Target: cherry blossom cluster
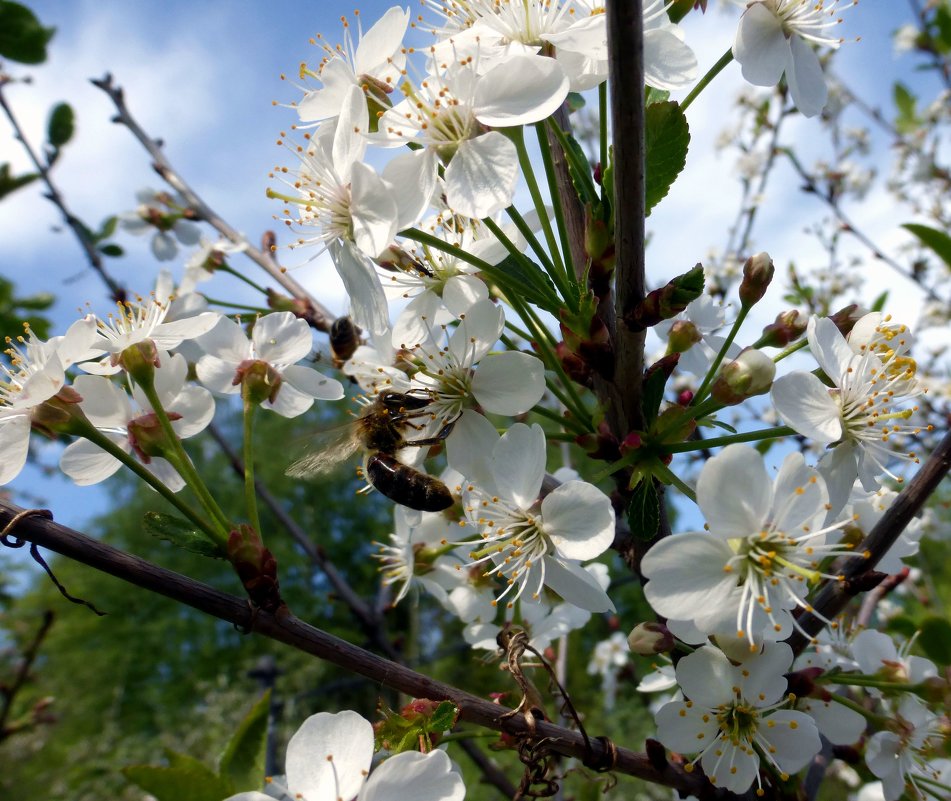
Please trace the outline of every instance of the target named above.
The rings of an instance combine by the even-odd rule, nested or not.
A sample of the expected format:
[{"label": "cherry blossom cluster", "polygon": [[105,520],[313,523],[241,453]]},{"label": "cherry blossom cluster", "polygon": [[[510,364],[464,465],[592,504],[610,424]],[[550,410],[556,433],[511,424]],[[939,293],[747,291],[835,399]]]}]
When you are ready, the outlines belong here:
[{"label": "cherry blossom cluster", "polygon": [[[738,793],[787,781],[810,764],[826,740],[838,746],[863,742],[866,763],[892,801],[908,788],[938,797],[950,773],[937,748],[949,723],[921,699],[939,669],[870,629],[848,636],[839,620],[824,620],[832,634],[797,661],[789,644],[821,583],[840,581],[843,560],[866,558],[860,543],[888,509],[908,467],[921,461],[912,444],[930,428],[916,406],[925,392],[908,327],[884,313],[852,309],[832,317],[785,312],[744,347],[740,329],[773,280],[773,261],[761,252],[736,269],[738,310],[706,292],[700,267],[651,292],[623,323],[659,349],[644,375],[644,430],[613,433],[596,401],[599,361],[610,345],[597,309],[614,265],[609,151],[593,169],[564,121],[568,99],[604,90],[609,65],[604,5],[594,0],[428,0],[419,19],[394,6],[367,30],[346,28],[342,46],[323,44],[319,64],[304,67],[293,132],[280,138],[293,163],[271,172],[294,253],[328,254],[347,292],[347,348],[331,340],[337,377],[313,369],[314,331],[294,302],[236,320],[214,311],[200,286],[247,245],[201,239],[187,202],[174,195],[145,193],[124,226],[150,234],[157,259],[172,259],[178,244],[199,244],[176,291],[164,272],[150,296],[122,302],[110,316],[87,315],[46,343],[28,331],[11,344],[0,393],[0,484],[14,479],[27,460],[31,430],[70,438],[59,465],[78,485],[100,482],[125,465],[161,493],[234,564],[254,603],[267,608],[277,587],[276,567],[263,541],[254,494],[252,423],[259,409],[292,418],[353,391],[362,411],[334,442],[289,465],[291,476],[312,476],[355,454],[367,487],[395,501],[393,533],[376,555],[394,604],[422,590],[463,623],[463,638],[475,649],[496,652],[501,632],[519,627],[539,654],[615,607],[606,552],[627,535],[653,542],[638,564],[645,599],[661,621],[639,625],[627,640],[638,654],[670,654],[641,688],[677,692],[656,710],[657,737],[689,772],[699,767],[716,786]],[[366,778],[373,749],[371,725],[353,712],[310,717],[288,744],[287,777],[271,789],[291,798],[371,798],[425,785],[437,798],[462,798],[462,781],[443,751],[397,754]],[[775,86],[784,76],[794,105],[807,117],[819,114],[828,96],[817,47],[837,47],[829,33],[849,4],[761,0],[746,4],[729,54],[752,85]],[[180,444],[210,425],[217,399],[243,413],[246,509],[223,510]],[[698,62],[662,0],[643,8],[646,83],[658,97],[695,85]],[[555,186],[550,150],[561,147],[585,206],[585,265],[575,265],[557,189],[544,196],[535,170]],[[613,701],[628,654],[622,632],[596,647],[589,669]],[[682,497],[686,530],[666,536],[649,512],[661,484]],[[908,527],[878,567],[896,573],[917,551],[921,525]],[[739,432],[726,422],[727,411],[741,405],[770,428]],[[697,471],[688,457],[707,449],[716,451]],[[200,509],[176,494],[188,485]],[[271,798],[252,791],[230,801]],[[533,127],[539,150],[525,143]],[[706,440],[714,426],[729,434]]]}]

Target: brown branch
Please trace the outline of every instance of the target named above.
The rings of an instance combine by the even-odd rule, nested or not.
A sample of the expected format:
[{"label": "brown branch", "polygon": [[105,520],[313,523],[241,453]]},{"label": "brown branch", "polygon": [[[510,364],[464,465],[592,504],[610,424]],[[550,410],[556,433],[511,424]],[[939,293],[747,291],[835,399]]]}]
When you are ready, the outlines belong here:
[{"label": "brown branch", "polygon": [[[643,32],[643,13],[641,0],[610,0],[606,5],[609,57],[611,118],[613,135],[615,187],[614,205],[616,250],[614,320],[621,320],[646,295],[645,258],[645,174]],[[615,368],[610,387],[601,401],[608,400],[605,412],[614,434],[621,440],[629,431],[643,428],[641,401],[645,332],[633,333],[605,319],[613,336]]]},{"label": "brown branch", "polygon": [[102,255],[97,249],[89,234],[87,227],[68,209],[64,198],[52,180],[50,169],[52,165],[42,163],[29,143],[3,93],[3,86],[8,82],[0,76],[0,103],[14,131],[15,138],[19,140],[46,186],[48,191],[43,195],[59,209],[65,223],[77,239],[92,269],[97,272],[107,287],[113,300],[120,302],[126,299],[127,294],[125,288],[112,277],[106,268]]},{"label": "brown branch", "polygon": [[0,743],[16,731],[16,727],[8,728],[8,720],[15,698],[24,685],[41,646],[51,627],[54,620],[54,614],[52,610],[46,610],[43,614],[42,621],[32,640],[23,653],[21,661],[12,681],[8,684],[0,685],[0,693],[3,697],[3,701],[0,707]]},{"label": "brown branch", "polygon": [[[358,595],[322,549],[314,543],[307,533],[283,508],[280,503],[267,489],[259,479],[255,478],[255,493],[313,564],[320,568],[333,588],[335,595],[348,607],[360,626],[376,647],[392,659],[399,659],[399,654],[382,631],[382,620],[375,610]],[[227,458],[238,476],[244,478],[244,462],[215,425],[211,424],[207,429]]]},{"label": "brown branch", "polygon": [[335,315],[309,294],[307,290],[278,265],[269,253],[265,253],[253,245],[214,211],[205,202],[172,166],[162,150],[162,142],[149,136],[130,113],[125,102],[123,89],[113,83],[112,76],[107,73],[103,78],[90,81],[111,99],[118,111],[112,121],[126,126],[152,158],[154,169],[169,185],[184,197],[190,209],[201,219],[208,223],[231,243],[243,245],[245,254],[294,297],[308,304],[313,310],[313,320],[308,321],[320,330],[328,331]]},{"label": "brown branch", "polygon": [[483,775],[485,782],[497,788],[505,798],[512,799],[516,792],[516,788],[505,774],[479,746],[471,740],[461,739],[456,742],[479,769]]},{"label": "brown branch", "polygon": [[[536,721],[531,730],[524,716],[453,686],[443,683],[353,645],[307,624],[290,614],[273,614],[250,607],[247,600],[221,592],[179,574],[164,569],[47,519],[32,516],[22,521],[9,536],[31,542],[147,590],[154,592],[231,623],[240,628],[273,639],[379,683],[418,698],[452,701],[460,710],[460,719],[518,737],[533,738],[552,752],[584,759],[586,755],[586,742],[580,733],[543,721]],[[701,799],[710,798],[713,788],[702,775],[686,773],[680,766],[669,763],[656,767],[645,754],[618,747],[612,770],[697,795]],[[600,740],[592,740],[588,746],[594,762],[602,764],[610,761],[609,748]],[[0,500],[0,526],[4,525],[21,511],[18,507]]]},{"label": "brown branch", "polygon": [[814,612],[806,612],[797,621],[808,637],[798,630],[787,640],[795,654],[801,653],[809,643],[809,637],[815,637],[825,625],[825,621],[834,619],[861,589],[860,579],[874,569],[882,557],[887,552],[951,469],[951,432],[948,432],[926,462],[899,494],[857,550],[866,553],[869,557],[846,559],[840,573],[843,579],[826,582],[812,603]]}]

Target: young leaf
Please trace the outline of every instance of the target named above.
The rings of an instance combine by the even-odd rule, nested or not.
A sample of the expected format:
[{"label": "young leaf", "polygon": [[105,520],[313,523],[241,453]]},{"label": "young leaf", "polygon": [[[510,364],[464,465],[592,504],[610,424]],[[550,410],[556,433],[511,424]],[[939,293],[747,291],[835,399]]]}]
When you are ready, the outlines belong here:
[{"label": "young leaf", "polygon": [[168,541],[182,549],[213,558],[225,558],[216,545],[209,540],[207,536],[196,529],[193,524],[171,515],[153,512],[147,512],[143,519],[143,528],[145,532],[160,539]]},{"label": "young leaf", "polygon": [[493,277],[497,275],[500,279],[504,274],[504,285],[507,291],[514,289],[523,300],[555,314],[562,308],[563,303],[548,275],[540,268],[528,259],[522,259],[509,255],[496,266],[497,273],[493,272]]},{"label": "young leaf", "polygon": [[667,101],[650,104],[645,110],[646,184],[646,213],[649,215],[653,207],[666,196],[671,186],[685,166],[690,137],[688,123],[678,103]]},{"label": "young leaf", "polygon": [[656,535],[659,528],[660,520],[659,499],[653,481],[650,477],[644,477],[635,488],[628,509],[628,525],[633,536],[646,542]]},{"label": "young leaf", "polygon": [[917,642],[928,658],[941,665],[951,665],[951,622],[942,617],[930,616],[923,621],[920,626],[920,634]]},{"label": "young leaf", "polygon": [[222,777],[227,777],[233,784],[236,792],[259,789],[262,784],[265,771],[265,751],[271,692],[267,690],[241,721],[219,760],[219,772]]},{"label": "young leaf", "polygon": [[951,236],[939,230],[922,225],[909,223],[902,226],[917,237],[923,245],[929,248],[951,268]]},{"label": "young leaf", "polygon": [[0,166],[0,199],[20,188],[30,183],[40,177],[38,173],[27,173],[17,176],[11,175],[9,163],[2,163]]},{"label": "young leaf", "polygon": [[40,64],[47,59],[46,45],[55,33],[55,28],[44,28],[30,9],[20,4],[6,0],[0,0],[0,57],[27,64]]},{"label": "young leaf", "polygon": [[54,148],[60,148],[67,143],[73,137],[75,126],[75,115],[70,105],[66,103],[59,103],[52,110],[48,123],[47,137],[50,145]]},{"label": "young leaf", "polygon": [[920,126],[920,121],[916,113],[917,97],[903,84],[896,82],[893,88],[893,96],[897,111],[896,126],[901,133],[908,133]]},{"label": "young leaf", "polygon": [[181,754],[175,754],[174,764],[168,767],[149,765],[134,765],[123,768],[122,773],[128,780],[155,797],[159,801],[220,801],[234,794],[235,789],[229,780],[217,775],[206,766],[196,760]]},{"label": "young leaf", "polygon": [[112,243],[103,245],[98,248],[102,254],[111,257],[121,257],[124,253],[124,249],[119,245]]}]

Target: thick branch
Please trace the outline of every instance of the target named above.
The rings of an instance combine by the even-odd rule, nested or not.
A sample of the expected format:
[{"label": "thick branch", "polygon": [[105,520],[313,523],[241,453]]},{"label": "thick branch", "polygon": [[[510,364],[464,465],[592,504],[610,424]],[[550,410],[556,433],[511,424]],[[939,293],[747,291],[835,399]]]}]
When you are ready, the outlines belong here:
[{"label": "thick branch", "polygon": [[[644,126],[643,14],[641,0],[612,0],[606,4],[610,81],[610,95],[615,184],[614,202],[616,255],[614,312],[618,321],[646,295],[645,260],[645,153]],[[631,430],[643,428],[641,408],[644,332],[632,333],[619,324],[614,332],[615,368],[613,380],[618,408],[607,408],[606,412],[615,434],[622,438]]]},{"label": "thick branch", "polygon": [[314,311],[313,325],[321,330],[328,330],[335,316],[312,296],[300,284],[278,265],[271,255],[260,250],[249,242],[204,202],[171,165],[163,151],[161,141],[149,136],[130,113],[125,103],[123,89],[113,84],[112,75],[107,74],[104,78],[90,81],[107,94],[117,108],[117,114],[112,121],[125,125],[146,150],[152,159],[154,168],[169,185],[184,197],[189,207],[203,220],[207,222],[231,243],[245,245],[244,254],[257,264],[275,281],[296,298],[310,304]]},{"label": "thick branch", "polygon": [[[587,746],[581,734],[547,722],[537,722],[533,729],[521,714],[509,714],[511,710],[429,677],[357,647],[307,624],[290,614],[274,615],[250,607],[247,600],[226,594],[181,575],[164,569],[49,520],[33,516],[23,519],[8,536],[32,542],[140,587],[180,602],[235,625],[275,640],[415,697],[451,701],[459,708],[462,720],[516,736],[533,737],[553,752],[584,759],[594,764],[611,764],[603,741],[594,740]],[[685,773],[681,767],[669,764],[656,768],[646,755],[618,747],[613,770],[707,798],[712,788],[703,776]],[[22,510],[0,500],[0,527]]]},{"label": "thick branch", "polygon": [[[856,580],[873,569],[943,480],[951,468],[951,431],[944,437],[930,457],[900,493],[859,547],[858,551],[868,553],[868,558],[848,558],[840,572],[844,580],[827,582],[813,601],[814,613],[808,612],[799,617],[799,624],[806,633],[814,638],[825,625],[824,620],[830,620],[837,616],[857,593]],[[796,654],[801,653],[810,640],[797,630],[788,641]]]}]

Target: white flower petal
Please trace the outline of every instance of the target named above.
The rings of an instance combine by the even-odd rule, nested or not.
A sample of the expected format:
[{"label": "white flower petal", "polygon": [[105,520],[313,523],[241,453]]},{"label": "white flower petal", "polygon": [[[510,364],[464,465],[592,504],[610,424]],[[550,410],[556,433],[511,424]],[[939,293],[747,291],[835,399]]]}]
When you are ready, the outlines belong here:
[{"label": "white flower petal", "polygon": [[312,337],[307,323],[290,312],[278,312],[265,315],[257,319],[252,330],[251,338],[256,357],[271,364],[280,365],[294,364],[308,355],[312,347]]},{"label": "white flower petal", "polygon": [[543,396],[546,388],[543,362],[533,355],[515,351],[508,351],[484,358],[473,376],[472,391],[478,403],[489,413],[515,416],[529,411]]},{"label": "white flower petal", "polygon": [[[120,461],[85,439],[79,439],[67,446],[60,459],[60,469],[79,486],[86,486],[98,483],[113,475],[121,466]],[[106,435],[126,452],[130,451],[127,438],[117,435]]]},{"label": "white flower petal", "polygon": [[554,113],[561,105],[568,93],[569,85],[567,78],[556,60],[529,55],[515,55],[490,70],[478,80],[473,106],[475,115],[481,123],[494,127],[508,127],[532,124],[544,119]]},{"label": "white flower petal", "polygon": [[704,465],[697,483],[697,501],[711,531],[717,535],[727,537],[745,537],[761,529],[768,515],[773,493],[773,487],[765,468],[762,456],[754,449],[746,445],[736,444],[728,446]]},{"label": "white flower petal", "polygon": [[29,449],[29,439],[31,428],[31,418],[28,413],[0,415],[0,453],[4,454],[0,462],[0,485],[5,485],[14,479],[21,471],[26,461]]},{"label": "white flower petal", "polygon": [[754,2],[746,10],[741,18],[733,46],[734,57],[741,66],[743,78],[755,86],[774,86],[779,82],[786,65],[789,45],[777,16],[762,3]]},{"label": "white flower petal", "polygon": [[373,753],[373,731],[370,723],[355,712],[344,711],[336,714],[319,713],[309,717],[291,738],[287,746],[286,765],[287,784],[292,793],[301,795],[309,801],[336,801],[340,798],[351,799],[357,796],[364,782],[364,776],[370,767]]},{"label": "white flower petal", "polygon": [[491,131],[472,140],[467,140],[460,145],[445,171],[446,193],[447,202],[451,209],[460,214],[477,219],[491,216],[511,204],[518,178],[518,160],[516,147],[513,142],[497,131]]},{"label": "white flower petal", "polygon": [[465,794],[465,786],[461,777],[454,769],[446,752],[437,749],[425,754],[411,751],[398,754],[389,758],[373,772],[359,796],[358,801],[405,801],[411,798],[415,801],[462,801]]},{"label": "white flower petal", "polygon": [[614,604],[595,578],[587,571],[575,563],[562,561],[550,556],[545,556],[545,584],[567,602],[581,609],[594,613],[611,612],[615,611]]},{"label": "white flower petal", "polygon": [[545,473],[546,451],[545,433],[537,423],[530,427],[521,423],[514,423],[493,447],[492,470],[496,484],[496,490],[513,501],[521,509],[528,509],[535,501],[539,493]]},{"label": "white flower petal", "polygon": [[374,334],[383,334],[389,327],[389,311],[385,295],[376,272],[366,257],[357,250],[351,243],[335,241],[328,247],[338,274],[343,282],[351,303],[351,316],[356,324]]},{"label": "white flower petal", "polygon": [[774,382],[771,394],[773,404],[784,423],[804,436],[821,444],[827,444],[839,440],[843,433],[839,407],[830,396],[828,388],[813,374],[802,372],[794,372],[781,377]]},{"label": "white flower petal", "polygon": [[793,710],[777,710],[760,721],[758,727],[759,734],[777,750],[771,754],[781,769],[790,774],[796,773],[807,765],[821,749],[819,733],[814,721],[804,713]]},{"label": "white flower petal", "polygon": [[204,355],[197,363],[195,367],[197,377],[207,388],[216,393],[223,394],[233,394],[240,391],[240,384],[235,384],[237,363],[230,361],[225,361],[213,355]]},{"label": "white flower petal", "polygon": [[398,208],[389,184],[385,181],[369,166],[358,161],[352,166],[351,185],[351,204],[350,209],[354,242],[361,251],[371,258],[375,258],[393,242],[397,231]]},{"label": "white flower petal", "polygon": [[682,658],[677,664],[676,671],[677,681],[685,696],[699,706],[710,710],[733,701],[733,688],[737,685],[738,673],[724,653],[714,646],[706,645]]},{"label": "white flower petal", "polygon": [[128,395],[113,382],[103,377],[86,375],[76,377],[73,387],[82,397],[81,407],[89,420],[95,427],[125,427],[132,415],[131,405]]},{"label": "white flower petal", "polygon": [[793,101],[800,112],[807,117],[817,116],[826,104],[828,92],[824,76],[818,56],[811,46],[799,36],[794,35],[789,39],[790,53],[790,61],[786,68],[786,77]]},{"label": "white flower petal", "polygon": [[282,376],[285,384],[290,384],[296,389],[316,399],[323,400],[338,400],[344,397],[343,385],[338,381],[325,376],[315,369],[301,365],[292,365],[284,369]]},{"label": "white flower petal", "polygon": [[541,512],[544,531],[549,540],[554,544],[559,554],[569,559],[586,560],[597,557],[609,547],[614,540],[615,515],[610,499],[594,485],[580,481],[568,481],[558,487],[543,499],[541,506]]}]

